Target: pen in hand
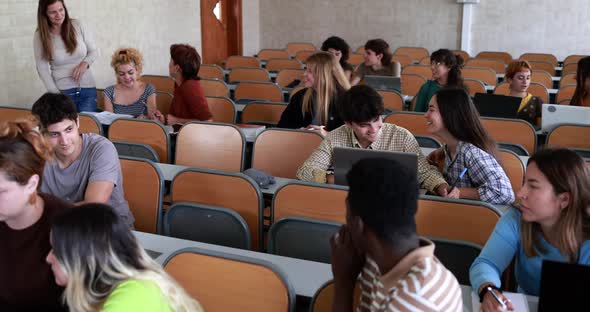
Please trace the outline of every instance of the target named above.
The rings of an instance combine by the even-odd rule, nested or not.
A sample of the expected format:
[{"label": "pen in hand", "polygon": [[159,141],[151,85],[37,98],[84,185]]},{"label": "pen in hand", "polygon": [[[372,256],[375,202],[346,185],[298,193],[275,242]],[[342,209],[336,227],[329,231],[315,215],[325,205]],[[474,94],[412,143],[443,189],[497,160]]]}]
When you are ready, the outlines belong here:
[{"label": "pen in hand", "polygon": [[504,301],[498,297],[498,296],[494,291],[494,290],[490,288],[489,291],[493,297],[501,306],[503,311],[506,311],[507,309],[507,307]]},{"label": "pen in hand", "polygon": [[465,167],[453,182],[450,187],[448,193],[450,194],[454,189],[459,180],[465,175],[468,169],[466,168]]}]

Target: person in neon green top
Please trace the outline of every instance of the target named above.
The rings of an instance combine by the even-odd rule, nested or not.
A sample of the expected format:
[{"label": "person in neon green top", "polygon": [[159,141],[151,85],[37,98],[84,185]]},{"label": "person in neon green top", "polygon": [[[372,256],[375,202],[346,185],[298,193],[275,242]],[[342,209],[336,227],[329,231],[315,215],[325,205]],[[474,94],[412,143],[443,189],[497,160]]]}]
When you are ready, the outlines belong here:
[{"label": "person in neon green top", "polygon": [[431,98],[438,91],[443,88],[464,88],[461,70],[464,61],[460,55],[456,55],[447,49],[439,49],[431,54],[430,59],[431,59],[432,79],[423,84],[416,96],[415,108],[413,109],[417,112],[426,112]]},{"label": "person in neon green top", "polygon": [[50,240],[53,249],[49,253],[46,260],[51,266],[57,284],[65,287],[64,299],[71,311],[92,311],[115,312],[131,311],[154,312],[191,311],[202,312],[201,306],[141,248],[138,244],[128,225],[108,205],[93,203],[69,209],[55,218],[51,230]]}]

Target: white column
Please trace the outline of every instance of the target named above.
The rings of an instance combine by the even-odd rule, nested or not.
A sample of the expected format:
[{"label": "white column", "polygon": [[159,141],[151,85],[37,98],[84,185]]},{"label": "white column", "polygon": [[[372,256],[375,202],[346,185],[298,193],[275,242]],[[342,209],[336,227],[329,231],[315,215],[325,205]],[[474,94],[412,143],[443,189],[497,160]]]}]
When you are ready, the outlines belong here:
[{"label": "white column", "polygon": [[468,52],[471,56],[472,53],[470,45],[471,41],[471,30],[473,9],[474,5],[479,3],[479,0],[457,0],[457,4],[458,3],[463,5],[462,16],[461,39],[461,50]]}]

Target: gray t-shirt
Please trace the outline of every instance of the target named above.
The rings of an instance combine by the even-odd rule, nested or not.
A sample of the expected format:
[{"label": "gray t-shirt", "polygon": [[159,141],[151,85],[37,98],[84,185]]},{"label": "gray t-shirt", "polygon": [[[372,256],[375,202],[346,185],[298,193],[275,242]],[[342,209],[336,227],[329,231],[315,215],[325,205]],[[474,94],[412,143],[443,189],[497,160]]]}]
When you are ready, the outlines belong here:
[{"label": "gray t-shirt", "polygon": [[43,179],[41,187],[41,192],[48,193],[69,202],[78,202],[84,200],[86,189],[89,182],[107,181],[115,184],[110,198],[108,204],[114,208],[123,219],[133,228],[134,219],[131,213],[127,202],[124,197],[122,174],[117,152],[113,144],[106,138],[97,134],[82,134],[82,150],[80,156],[71,164],[67,168],[61,169],[57,161],[48,162],[44,168]]}]

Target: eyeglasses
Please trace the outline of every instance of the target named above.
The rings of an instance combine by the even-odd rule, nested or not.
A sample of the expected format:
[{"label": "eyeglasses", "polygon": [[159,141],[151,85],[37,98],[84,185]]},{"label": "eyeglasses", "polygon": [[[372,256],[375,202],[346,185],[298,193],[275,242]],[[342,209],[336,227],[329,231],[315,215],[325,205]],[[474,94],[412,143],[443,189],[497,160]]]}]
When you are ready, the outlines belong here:
[{"label": "eyeglasses", "polygon": [[444,65],[444,63],[442,62],[433,62],[435,61],[431,62],[431,66],[437,66]]}]

